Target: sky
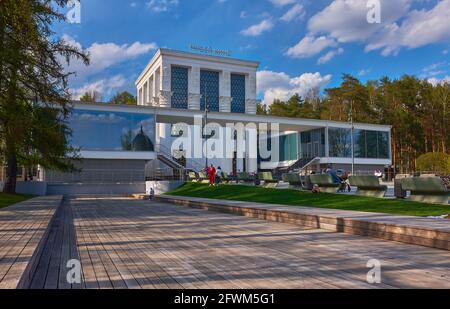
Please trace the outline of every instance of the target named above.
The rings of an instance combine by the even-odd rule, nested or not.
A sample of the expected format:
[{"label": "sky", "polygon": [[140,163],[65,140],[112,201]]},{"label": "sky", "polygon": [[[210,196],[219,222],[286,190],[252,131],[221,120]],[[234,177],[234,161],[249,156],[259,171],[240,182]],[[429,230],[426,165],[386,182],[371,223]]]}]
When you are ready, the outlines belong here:
[{"label": "sky", "polygon": [[[188,51],[192,45],[228,50],[232,52],[231,57],[259,61],[258,80],[258,98],[268,105],[276,98],[286,99],[295,93],[305,95],[313,88],[323,89],[338,86],[344,73],[352,74],[363,82],[387,76],[393,79],[409,74],[437,83],[450,80],[450,0],[130,0],[82,0],[80,7],[79,23],[62,23],[55,25],[56,35],[89,52],[92,63],[87,67],[75,60],[67,70],[78,73],[70,79],[70,88],[75,98],[90,90],[99,91],[103,96],[103,100],[107,100],[117,92],[126,90],[136,95],[134,82],[159,47]],[[74,13],[73,9],[67,8],[65,12]]]}]

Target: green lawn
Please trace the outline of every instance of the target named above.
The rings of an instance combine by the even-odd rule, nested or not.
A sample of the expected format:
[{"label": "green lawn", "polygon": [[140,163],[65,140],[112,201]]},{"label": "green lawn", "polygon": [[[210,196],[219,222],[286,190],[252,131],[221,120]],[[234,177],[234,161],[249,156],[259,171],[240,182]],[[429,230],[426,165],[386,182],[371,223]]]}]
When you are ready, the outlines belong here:
[{"label": "green lawn", "polygon": [[417,216],[437,216],[450,214],[450,206],[428,204],[396,199],[385,199],[347,195],[320,193],[314,194],[310,192],[285,189],[271,189],[259,187],[239,185],[222,185],[218,187],[210,187],[207,185],[192,183],[186,183],[185,185],[166,194],[168,195],[186,196],[219,199],[246,201],[274,204],[280,204],[296,206],[306,206],[335,209],[350,210]]},{"label": "green lawn", "polygon": [[22,195],[18,194],[14,195],[10,194],[0,193],[0,208],[3,208],[19,202],[24,201],[33,197],[34,196],[26,195]]}]

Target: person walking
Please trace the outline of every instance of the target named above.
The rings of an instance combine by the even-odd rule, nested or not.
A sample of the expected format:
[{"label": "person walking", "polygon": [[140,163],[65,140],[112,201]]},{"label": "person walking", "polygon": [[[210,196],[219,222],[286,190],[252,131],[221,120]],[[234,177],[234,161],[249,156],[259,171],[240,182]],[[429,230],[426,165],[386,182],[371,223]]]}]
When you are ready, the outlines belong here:
[{"label": "person walking", "polygon": [[211,164],[207,171],[209,179],[210,185],[211,186],[215,186],[216,169],[215,168],[213,164]]}]

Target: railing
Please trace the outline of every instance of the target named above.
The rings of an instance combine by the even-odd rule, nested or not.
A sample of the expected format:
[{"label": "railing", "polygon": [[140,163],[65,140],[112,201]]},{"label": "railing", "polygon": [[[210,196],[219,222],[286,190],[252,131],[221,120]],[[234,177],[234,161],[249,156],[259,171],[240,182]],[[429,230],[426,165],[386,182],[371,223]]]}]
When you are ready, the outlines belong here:
[{"label": "railing", "polygon": [[[179,162],[177,162],[170,148],[162,144],[157,144],[155,148],[156,153],[159,155],[163,156],[168,160],[172,161],[177,167],[179,169],[183,168]],[[186,165],[185,169],[188,170],[192,170],[196,172],[202,171],[205,167],[204,163],[203,162],[199,162],[194,159],[188,158],[190,159],[186,159]]]},{"label": "railing", "polygon": [[178,180],[182,181],[185,180],[185,170],[183,169],[175,169],[167,167],[168,168],[153,168],[147,171],[146,170],[146,175],[145,180],[150,181],[172,180]]},{"label": "railing", "polygon": [[145,181],[145,177],[144,170],[109,170],[89,169],[85,169],[80,172],[66,173],[54,171],[47,171],[45,174],[45,181],[49,183],[126,183],[141,182]]}]

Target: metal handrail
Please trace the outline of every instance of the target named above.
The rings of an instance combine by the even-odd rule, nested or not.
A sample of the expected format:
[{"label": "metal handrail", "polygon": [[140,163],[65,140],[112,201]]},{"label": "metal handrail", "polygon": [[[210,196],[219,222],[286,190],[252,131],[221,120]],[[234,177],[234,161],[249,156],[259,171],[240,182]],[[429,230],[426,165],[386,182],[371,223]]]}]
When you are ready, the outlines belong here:
[{"label": "metal handrail", "polygon": [[76,172],[68,173],[53,171],[47,171],[45,174],[45,181],[49,183],[127,183],[140,182],[145,181],[145,174],[144,170],[132,170],[128,169],[120,170],[112,170],[90,169],[84,169],[80,172]]}]

